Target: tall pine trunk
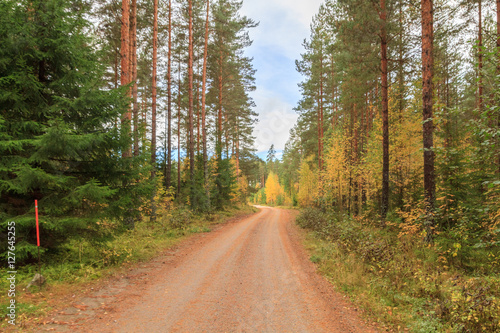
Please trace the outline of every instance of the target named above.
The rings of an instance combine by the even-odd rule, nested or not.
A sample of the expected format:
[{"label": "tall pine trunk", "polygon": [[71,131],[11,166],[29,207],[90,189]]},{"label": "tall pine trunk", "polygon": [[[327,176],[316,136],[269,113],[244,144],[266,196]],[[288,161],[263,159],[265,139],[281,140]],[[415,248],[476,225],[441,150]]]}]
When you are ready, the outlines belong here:
[{"label": "tall pine trunk", "polygon": [[[130,83],[129,62],[129,48],[130,44],[129,27],[130,20],[129,15],[129,0],[122,0],[122,11],[121,34],[121,86],[126,85]],[[125,134],[128,135],[130,134],[130,129],[131,115],[129,108],[122,118],[122,127],[125,127]],[[131,147],[129,146],[123,151],[122,156],[125,157],[131,157]],[[130,93],[126,94],[129,96]]]},{"label": "tall pine trunk", "polygon": [[422,71],[423,83],[422,87],[423,103],[423,137],[424,159],[424,185],[426,213],[426,235],[425,240],[430,243],[433,239],[433,231],[435,223],[434,217],[435,201],[435,183],[434,162],[433,139],[433,82],[432,84],[433,76],[433,0],[421,0],[422,30]]},{"label": "tall pine trunk", "polygon": [[[153,33],[153,42],[152,85],[152,115],[151,136],[152,134],[151,143],[151,163],[152,167],[151,176],[153,182],[155,182],[156,172],[156,114],[157,86],[157,59],[158,37],[158,0],[154,0],[154,10]],[[151,204],[151,220],[154,221],[156,220],[156,204],[155,200],[156,192],[156,184],[154,183]]]},{"label": "tall pine trunk", "polygon": [[[197,130],[196,135],[196,156],[200,155],[201,150],[200,146],[201,142],[201,135],[202,137],[201,130],[201,92],[202,88],[200,83],[197,79],[196,86],[196,95],[195,99],[196,103],[196,126]],[[199,73],[198,74],[200,77]]]},{"label": "tall pine trunk", "polygon": [[189,31],[188,70],[188,75],[189,85],[188,89],[189,103],[189,152],[190,174],[190,178],[192,182],[194,179],[194,147],[193,118],[193,28],[192,5],[192,0],[188,0],[189,12]]},{"label": "tall pine trunk", "polygon": [[479,0],[478,3],[478,108],[481,113],[483,106],[483,75],[482,71],[483,67],[483,63],[482,44],[483,44],[482,37],[482,0]]},{"label": "tall pine trunk", "polygon": [[222,83],[223,77],[223,73],[222,67],[223,59],[222,50],[220,51],[219,64],[219,79],[218,77],[219,90],[218,99],[219,103],[218,108],[218,136],[217,138],[218,142],[218,146],[217,150],[218,158],[222,159],[222,149],[223,151],[222,142],[222,106],[223,98],[222,94],[223,82]]},{"label": "tall pine trunk", "polygon": [[235,137],[234,143],[235,145],[236,167],[236,173],[237,179],[239,182],[240,172],[240,163],[239,158],[240,160],[239,145],[239,131],[238,116],[236,116],[236,120]]},{"label": "tall pine trunk", "polygon": [[323,167],[323,51],[321,47],[320,64],[320,80],[319,103],[319,171],[322,171]]},{"label": "tall pine trunk", "polygon": [[[497,68],[496,72],[497,76],[497,81],[500,74],[500,0],[496,0],[496,7],[497,29],[497,39],[496,44],[497,50],[497,56],[499,57],[497,60]],[[498,165],[497,172],[500,173],[500,137],[498,138],[497,139],[497,146],[498,154],[497,163]],[[497,129],[500,129],[500,109],[498,109],[496,114],[497,120]]]},{"label": "tall pine trunk", "polygon": [[131,26],[131,36],[130,40],[131,48],[131,70],[133,85],[132,89],[133,113],[133,122],[134,126],[133,133],[133,138],[134,156],[139,156],[139,139],[138,134],[139,130],[138,107],[139,107],[138,102],[137,69],[137,0],[132,0],[131,5],[131,16],[130,20]]},{"label": "tall pine trunk", "polygon": [[181,180],[181,157],[180,153],[181,149],[181,141],[180,137],[181,131],[181,59],[179,53],[178,76],[178,92],[177,105],[178,109],[177,116],[178,117],[177,122],[177,147],[178,145],[177,152],[178,159],[177,168],[177,195],[180,196]]},{"label": "tall pine trunk", "polygon": [[398,56],[398,79],[399,97],[398,95],[399,103],[399,120],[401,121],[402,119],[404,107],[405,84],[404,79],[404,53],[403,34],[404,30],[403,25],[403,0],[399,0],[399,25]]},{"label": "tall pine trunk", "polygon": [[382,26],[381,27],[381,32],[380,36],[381,42],[381,72],[382,70],[381,78],[382,98],[383,144],[383,155],[382,178],[382,191],[381,212],[382,224],[385,225],[385,220],[389,206],[389,129],[388,91],[388,70],[387,47],[387,32],[386,28],[387,20],[387,16],[385,0],[381,0],[380,4],[381,8],[380,17]]},{"label": "tall pine trunk", "polygon": [[332,89],[332,129],[334,129],[335,128],[338,116],[337,113],[336,90],[335,77],[334,57],[332,55],[331,60],[331,69]]},{"label": "tall pine trunk", "polygon": [[[404,79],[405,75],[404,70],[404,52],[403,35],[404,31],[403,20],[403,0],[399,0],[399,25],[398,27],[399,31],[398,36],[398,61],[397,59],[398,67],[397,73],[398,87],[398,116],[399,126],[402,126],[404,110],[405,106],[405,83]],[[404,177],[403,172],[403,166],[401,162],[396,162],[397,166],[397,176],[398,181],[397,190],[398,194],[396,199],[394,201],[395,206],[402,209],[404,205],[404,189],[403,180]]]},{"label": "tall pine trunk", "polygon": [[209,27],[209,16],[210,0],[207,0],[207,9],[205,27],[205,38],[204,51],[203,62],[202,85],[202,126],[203,158],[203,172],[204,176],[205,184],[206,185],[208,174],[207,162],[208,158],[207,153],[207,144],[206,121],[206,88],[207,66],[208,49]]},{"label": "tall pine trunk", "polygon": [[173,1],[169,0],[169,6],[168,29],[168,45],[167,68],[167,134],[166,132],[167,140],[167,157],[166,176],[166,188],[169,189],[171,185],[171,168],[172,164],[171,157],[172,152],[171,143],[171,129],[172,101],[171,73],[172,47],[172,2]]},{"label": "tall pine trunk", "polygon": [[359,188],[358,184],[359,178],[358,170],[359,158],[359,132],[358,117],[358,113],[357,104],[354,102],[353,113],[354,118],[353,123],[354,127],[353,144],[353,166],[355,171],[353,177],[353,182],[352,186],[353,192],[353,213],[356,217],[359,213],[359,194],[358,192]]},{"label": "tall pine trunk", "polygon": [[321,164],[322,159],[321,138],[321,126],[322,126],[321,122],[321,118],[320,113],[321,115],[321,108],[320,93],[318,90],[317,105],[318,103],[317,116],[317,128],[318,144],[317,142],[318,148],[318,170],[321,171],[322,167],[322,162]]}]

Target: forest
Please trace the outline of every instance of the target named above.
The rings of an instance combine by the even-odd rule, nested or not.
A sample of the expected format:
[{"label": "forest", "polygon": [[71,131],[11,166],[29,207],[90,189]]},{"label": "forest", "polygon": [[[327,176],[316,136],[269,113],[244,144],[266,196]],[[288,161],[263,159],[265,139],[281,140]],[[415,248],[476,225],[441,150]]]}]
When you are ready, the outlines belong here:
[{"label": "forest", "polygon": [[[0,223],[2,275],[14,270],[23,289],[38,272],[58,290],[65,289],[67,284],[88,282],[110,274],[109,268],[146,260],[190,234],[208,232],[212,224],[253,209],[245,204],[250,182],[254,183],[259,160],[254,149],[253,124],[258,120],[250,94],[255,88],[255,69],[243,50],[252,44],[247,32],[259,24],[239,13],[243,1],[233,0],[207,1],[196,0],[148,1],[25,0],[21,1],[0,1]],[[43,294],[35,304],[22,292],[19,300],[24,318],[39,317],[48,311]],[[3,319],[9,299],[3,292],[0,298]],[[0,288],[9,291],[9,281],[2,279]]]},{"label": "forest", "polygon": [[[295,70],[302,75],[301,97],[294,109],[298,115],[280,159],[273,145],[264,161],[256,155],[253,128],[258,116],[251,93],[256,89],[255,69],[245,50],[253,43],[248,34],[259,23],[241,14],[242,0],[121,0],[2,0],[0,6],[0,234],[4,238],[12,220],[16,226],[16,265],[24,267],[20,279],[28,282],[41,260],[45,276],[55,281],[98,279],[105,267],[148,258],[158,249],[187,234],[211,230],[203,221],[223,219],[238,210],[252,210],[248,203],[299,209],[297,224],[307,231],[305,244],[320,272],[371,316],[396,331],[433,332],[499,332],[500,320],[500,1],[464,0],[325,0],[314,17]],[[35,232],[35,208],[40,212],[40,247]],[[4,262],[13,244],[1,241],[0,250]],[[146,239],[148,246],[139,252],[137,245]]]},{"label": "forest", "polygon": [[[300,85],[302,97],[295,109],[300,118],[292,129],[281,160],[273,163],[266,187],[253,196],[254,202],[296,205],[305,208],[298,220],[299,224],[314,231],[315,237],[324,242],[317,255],[330,277],[374,308],[373,312],[398,326],[410,326],[416,331],[497,332],[500,328],[499,256],[500,252],[500,94],[500,2],[481,1],[326,0],[314,16],[301,58],[296,61],[296,69],[304,77]],[[349,277],[335,275],[344,260]]]},{"label": "forest", "polygon": [[[0,116],[1,135],[0,218],[3,228],[15,217],[17,237],[17,260],[29,262],[36,258],[37,249],[34,228],[35,199],[39,202],[42,225],[42,254],[57,249],[71,238],[106,239],[110,232],[131,229],[146,215],[153,221],[175,205],[197,213],[210,213],[244,201],[257,159],[254,153],[252,130],[257,115],[252,108],[254,103],[249,94],[254,88],[254,70],[250,59],[242,51],[251,44],[247,31],[258,24],[239,14],[242,1],[123,1],[51,1],[3,1],[1,5],[0,98],[2,112]],[[110,227],[104,233],[102,223]],[[2,253],[7,245],[2,242]]]}]

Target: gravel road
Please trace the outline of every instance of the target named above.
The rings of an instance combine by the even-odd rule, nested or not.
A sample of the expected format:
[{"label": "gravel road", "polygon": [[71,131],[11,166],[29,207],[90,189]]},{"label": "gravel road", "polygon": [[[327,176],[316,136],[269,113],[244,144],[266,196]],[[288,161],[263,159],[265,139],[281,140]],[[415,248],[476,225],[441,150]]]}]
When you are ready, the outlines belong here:
[{"label": "gravel road", "polygon": [[95,309],[88,318],[76,325],[71,325],[71,331],[104,332],[376,332],[375,328],[361,319],[358,311],[322,277],[317,274],[314,265],[309,260],[300,242],[300,233],[294,223],[295,212],[276,208],[260,207],[260,212],[235,222],[229,223],[214,231],[206,234],[147,266],[117,282],[117,291],[109,293],[104,309]]}]

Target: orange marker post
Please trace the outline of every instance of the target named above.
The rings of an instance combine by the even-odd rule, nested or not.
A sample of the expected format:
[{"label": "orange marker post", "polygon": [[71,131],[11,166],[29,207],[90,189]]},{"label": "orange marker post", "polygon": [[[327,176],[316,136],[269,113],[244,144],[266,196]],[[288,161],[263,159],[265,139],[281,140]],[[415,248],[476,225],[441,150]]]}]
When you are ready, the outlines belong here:
[{"label": "orange marker post", "polygon": [[39,273],[41,276],[41,272],[40,255],[40,245],[39,228],[38,209],[38,204],[36,199],[35,201],[35,205],[36,223],[37,243],[38,253],[38,259]]},{"label": "orange marker post", "polygon": [[37,200],[35,200],[35,204],[36,220],[36,225],[37,241],[37,246],[40,247],[39,229],[39,225],[38,212],[38,207]]}]

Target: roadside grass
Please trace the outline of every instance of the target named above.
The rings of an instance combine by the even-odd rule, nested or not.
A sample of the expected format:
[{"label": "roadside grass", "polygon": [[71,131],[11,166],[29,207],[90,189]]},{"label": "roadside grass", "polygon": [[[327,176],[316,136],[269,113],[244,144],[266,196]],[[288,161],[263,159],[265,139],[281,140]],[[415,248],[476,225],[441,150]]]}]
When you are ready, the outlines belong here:
[{"label": "roadside grass", "polygon": [[[52,310],[50,299],[62,298],[66,295],[88,286],[103,278],[113,276],[122,269],[134,264],[147,261],[180,242],[191,234],[210,232],[215,225],[225,222],[232,218],[246,215],[256,211],[256,208],[247,205],[244,205],[208,215],[195,215],[186,209],[179,208],[163,212],[153,224],[146,218],[136,223],[135,229],[123,231],[107,241],[97,243],[87,239],[73,239],[67,243],[56,252],[44,255],[40,273],[46,278],[47,283],[41,288],[34,286],[27,292],[26,287],[38,270],[37,263],[17,267],[16,282],[16,322],[20,323],[30,320],[37,320]],[[9,283],[4,277],[0,282],[0,290],[5,291],[0,294],[0,314],[3,319],[0,325],[0,331],[11,326],[7,321],[7,309],[10,299],[7,294]],[[115,229],[117,226],[103,220],[101,227]],[[0,271],[1,276],[6,276],[8,270],[3,267]]]},{"label": "roadside grass", "polygon": [[401,234],[398,226],[390,225],[384,229],[374,226],[366,219],[354,219],[320,211],[304,210],[296,220],[299,225],[309,230],[304,244],[310,253],[310,259],[318,265],[319,271],[341,291],[348,295],[354,303],[363,308],[369,317],[390,329],[399,332],[500,332],[500,281],[499,268],[488,259],[499,254],[499,248],[486,250],[479,247],[470,253],[464,250],[460,254],[442,246],[443,240],[438,238],[433,246],[425,245],[418,235]]}]

